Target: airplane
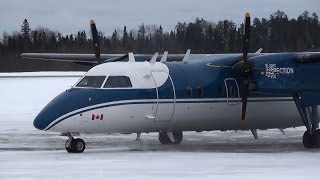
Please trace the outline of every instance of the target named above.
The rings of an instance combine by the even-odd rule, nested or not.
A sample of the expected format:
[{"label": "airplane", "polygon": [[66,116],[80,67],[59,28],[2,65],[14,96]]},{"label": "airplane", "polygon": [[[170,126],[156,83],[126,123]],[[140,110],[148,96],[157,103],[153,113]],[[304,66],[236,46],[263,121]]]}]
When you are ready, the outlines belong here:
[{"label": "airplane", "polygon": [[261,53],[261,48],[255,53],[248,53],[250,34],[250,14],[246,13],[244,22],[243,45],[243,52],[239,54],[191,54],[189,49],[185,54],[169,54],[165,51],[162,56],[157,53],[153,55],[147,54],[100,54],[100,45],[94,20],[90,20],[90,26],[92,35],[94,54],[25,53],[19,54],[18,58],[69,61],[93,67],[69,89],[59,95],[46,105],[34,120],[33,125],[40,130],[58,132],[68,137],[64,148],[70,153],[82,153],[85,149],[85,143],[83,139],[73,137],[85,133],[137,133],[140,138],[140,133],[158,132],[160,144],[180,144],[183,139],[183,132],[187,131],[240,130],[251,130],[254,138],[258,138],[257,130],[263,130],[277,128],[282,132],[286,128],[303,126],[307,129],[303,136],[303,144],[305,148],[320,148],[319,112],[320,96],[320,86],[318,82],[320,75],[320,52]]}]

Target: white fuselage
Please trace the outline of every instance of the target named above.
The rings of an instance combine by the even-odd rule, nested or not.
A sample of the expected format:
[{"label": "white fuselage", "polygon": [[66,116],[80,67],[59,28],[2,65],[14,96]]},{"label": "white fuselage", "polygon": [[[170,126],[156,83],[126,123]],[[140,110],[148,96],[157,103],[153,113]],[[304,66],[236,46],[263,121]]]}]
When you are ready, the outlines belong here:
[{"label": "white fuselage", "polygon": [[[168,114],[164,113],[153,116],[157,107],[157,103],[117,105],[106,107],[85,112],[68,118],[54,126],[51,130],[61,132],[99,133],[113,133],[118,132],[123,133],[146,132],[171,131],[200,131],[223,130],[239,130],[258,129],[281,128],[294,127],[303,125],[295,105],[294,101],[265,101],[261,98],[259,102],[251,102],[248,107],[247,117],[245,121],[240,120],[241,108],[241,104],[233,105],[228,104],[225,99],[221,99],[221,102],[203,103],[193,103],[176,100],[172,118],[169,120],[162,120],[161,116],[168,117]],[[92,114],[103,114],[103,119],[92,120]],[[165,103],[161,105],[164,111],[168,111],[167,107],[171,107],[172,103]],[[124,102],[114,102],[108,104],[118,104]],[[78,111],[93,108],[87,107]]]}]

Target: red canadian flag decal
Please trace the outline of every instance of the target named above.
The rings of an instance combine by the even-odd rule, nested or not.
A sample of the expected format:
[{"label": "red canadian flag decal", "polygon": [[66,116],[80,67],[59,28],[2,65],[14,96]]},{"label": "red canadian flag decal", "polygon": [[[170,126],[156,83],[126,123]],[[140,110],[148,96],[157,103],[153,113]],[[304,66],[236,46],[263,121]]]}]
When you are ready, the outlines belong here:
[{"label": "red canadian flag decal", "polygon": [[98,115],[94,114],[92,116],[92,120],[103,120],[103,114],[99,114],[101,115],[97,114]]}]

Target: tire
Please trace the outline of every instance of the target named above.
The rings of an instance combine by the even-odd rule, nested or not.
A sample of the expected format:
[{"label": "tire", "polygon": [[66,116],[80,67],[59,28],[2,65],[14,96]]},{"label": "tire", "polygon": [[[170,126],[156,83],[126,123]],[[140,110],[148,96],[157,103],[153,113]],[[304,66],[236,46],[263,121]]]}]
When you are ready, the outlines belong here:
[{"label": "tire", "polygon": [[[69,144],[68,140],[69,141],[68,139],[65,144],[65,148],[68,153],[74,153],[74,150],[73,149],[68,147],[68,142]],[[72,142],[71,141],[71,143],[72,143]]]},{"label": "tire", "polygon": [[69,153],[75,153],[73,150],[67,147],[65,147],[66,151]]},{"label": "tire", "polygon": [[85,149],[85,143],[82,139],[78,138],[76,140],[75,138],[72,142],[72,148],[75,153],[82,153]]},{"label": "tire", "polygon": [[312,139],[313,136],[308,133],[310,132],[306,131],[303,136],[303,144],[305,148],[309,148],[308,149],[313,147],[313,137]]},{"label": "tire", "polygon": [[159,139],[160,143],[164,145],[175,144],[180,144],[182,142],[183,138],[183,134],[180,130],[179,132],[172,132],[174,140],[174,142],[172,142],[167,133],[168,132],[159,132]]},{"label": "tire", "polygon": [[181,132],[173,132],[173,134],[175,142],[172,143],[176,144],[180,144],[182,142],[183,138],[183,132],[179,131]]},{"label": "tire", "polygon": [[159,132],[159,140],[162,145],[165,145],[172,144],[171,140],[170,139],[167,134],[167,132]]},{"label": "tire", "polygon": [[316,130],[312,135],[312,143],[315,148],[320,148],[320,129]]}]

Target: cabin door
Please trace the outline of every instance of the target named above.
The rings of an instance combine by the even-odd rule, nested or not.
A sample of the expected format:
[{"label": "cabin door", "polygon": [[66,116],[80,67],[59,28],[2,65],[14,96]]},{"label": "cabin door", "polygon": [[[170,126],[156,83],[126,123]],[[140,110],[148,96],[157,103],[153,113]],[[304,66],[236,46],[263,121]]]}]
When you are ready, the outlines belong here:
[{"label": "cabin door", "polygon": [[[153,71],[151,73],[155,83],[157,96],[157,102],[155,116],[155,121],[158,122],[167,122],[171,120],[173,116],[175,107],[176,99],[174,84],[171,77],[167,72],[163,71]],[[160,88],[159,84],[157,80],[164,76],[169,78],[167,80]]]},{"label": "cabin door", "polygon": [[235,105],[239,104],[240,98],[239,88],[237,80],[234,78],[226,78],[224,81],[226,93],[225,92],[228,105]]}]

